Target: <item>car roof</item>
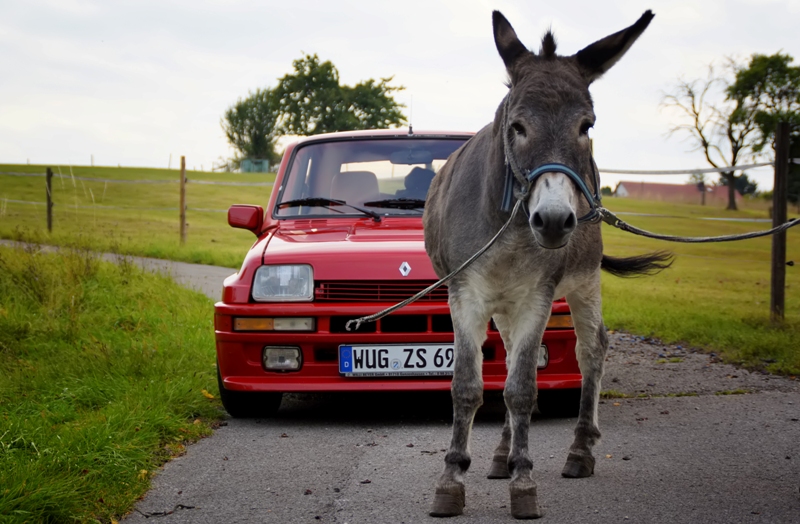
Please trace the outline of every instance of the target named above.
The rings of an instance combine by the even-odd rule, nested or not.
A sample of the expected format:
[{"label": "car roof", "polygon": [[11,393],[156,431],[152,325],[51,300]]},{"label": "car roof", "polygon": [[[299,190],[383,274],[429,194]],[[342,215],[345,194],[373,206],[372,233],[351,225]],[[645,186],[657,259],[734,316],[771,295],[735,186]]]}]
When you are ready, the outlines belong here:
[{"label": "car roof", "polygon": [[443,138],[468,139],[474,136],[475,132],[455,131],[413,131],[407,128],[402,128],[398,129],[382,129],[350,131],[320,134],[301,138],[295,143],[298,145],[318,141],[323,141],[341,139],[389,138],[391,137],[404,138]]}]

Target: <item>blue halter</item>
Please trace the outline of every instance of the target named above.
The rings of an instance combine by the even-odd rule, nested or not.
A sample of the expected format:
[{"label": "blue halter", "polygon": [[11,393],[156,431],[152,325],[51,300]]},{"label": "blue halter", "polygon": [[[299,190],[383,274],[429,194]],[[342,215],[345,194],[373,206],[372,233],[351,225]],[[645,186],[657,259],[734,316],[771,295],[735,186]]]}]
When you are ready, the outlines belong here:
[{"label": "blue halter", "polygon": [[[599,179],[592,159],[592,165],[595,176],[595,186],[593,194],[581,176],[574,170],[565,164],[557,163],[549,163],[541,165],[526,173],[521,170],[514,158],[513,153],[508,143],[507,136],[508,100],[507,96],[504,105],[504,132],[503,136],[506,170],[506,177],[503,197],[500,210],[507,212],[511,210],[515,194],[514,187],[514,180],[517,179],[523,187],[517,198],[521,199],[527,196],[536,180],[544,174],[554,172],[561,173],[568,176],[579,188],[589,204],[590,210],[587,214],[577,219],[579,223],[588,222],[598,222],[602,218],[598,210],[601,200],[599,189]],[[528,214],[527,207],[523,206],[526,214]]]},{"label": "blue halter", "polygon": [[[523,194],[522,198],[527,195],[537,179],[546,173],[557,172],[567,175],[578,187],[586,199],[590,206],[590,211],[585,215],[577,219],[579,223],[586,222],[597,222],[600,217],[598,210],[601,200],[596,186],[594,194],[579,174],[568,166],[560,163],[548,163],[540,166],[532,170],[524,175],[527,187],[523,189]],[[512,168],[507,160],[506,178],[503,198],[501,208],[504,211],[509,212],[512,206],[514,197],[514,181],[515,177]],[[595,186],[599,185],[597,178]]]}]

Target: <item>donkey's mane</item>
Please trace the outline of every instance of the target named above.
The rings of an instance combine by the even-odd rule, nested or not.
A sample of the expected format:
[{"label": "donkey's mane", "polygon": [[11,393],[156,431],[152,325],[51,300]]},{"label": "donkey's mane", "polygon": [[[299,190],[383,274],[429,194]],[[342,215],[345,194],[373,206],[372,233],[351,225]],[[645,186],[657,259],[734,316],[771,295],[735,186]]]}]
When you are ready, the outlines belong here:
[{"label": "donkey's mane", "polygon": [[540,57],[547,59],[554,59],[557,45],[556,40],[551,30],[548,30],[543,37],[542,40],[540,54],[539,52]]}]

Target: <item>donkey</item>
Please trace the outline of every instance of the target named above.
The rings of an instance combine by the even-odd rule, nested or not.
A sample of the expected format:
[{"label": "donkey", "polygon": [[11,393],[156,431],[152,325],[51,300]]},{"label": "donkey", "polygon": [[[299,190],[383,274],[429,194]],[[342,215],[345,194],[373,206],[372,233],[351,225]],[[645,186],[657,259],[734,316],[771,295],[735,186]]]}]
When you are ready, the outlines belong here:
[{"label": "donkey", "polygon": [[[476,252],[512,217],[510,224],[496,244],[448,284],[455,339],[455,364],[451,390],[454,410],[452,438],[429,515],[441,517],[461,515],[465,502],[464,474],[470,465],[469,439],[474,416],[482,401],[483,388],[481,347],[489,318],[493,318],[507,350],[507,379],[504,390],[506,413],[501,440],[495,451],[489,478],[510,478],[511,513],[516,519],[541,517],[528,447],[528,430],[537,395],[536,378],[539,348],[554,298],[566,297],[572,312],[577,338],[576,354],[583,378],[578,423],[562,475],[573,479],[593,475],[595,462],[591,450],[600,437],[597,409],[603,365],[608,343],[601,313],[600,268],[620,276],[647,274],[668,267],[671,255],[659,252],[625,259],[604,256],[598,213],[599,183],[587,131],[596,122],[588,86],[617,62],[647,27],[654,15],[647,10],[635,24],[596,42],[572,56],[557,56],[555,39],[549,31],[544,35],[538,55],[526,49],[505,17],[493,11],[494,41],[509,74],[509,90],[493,121],[453,154],[432,181],[423,218],[427,252],[439,277],[448,274]],[[514,196],[518,202],[512,214],[510,204]]]}]

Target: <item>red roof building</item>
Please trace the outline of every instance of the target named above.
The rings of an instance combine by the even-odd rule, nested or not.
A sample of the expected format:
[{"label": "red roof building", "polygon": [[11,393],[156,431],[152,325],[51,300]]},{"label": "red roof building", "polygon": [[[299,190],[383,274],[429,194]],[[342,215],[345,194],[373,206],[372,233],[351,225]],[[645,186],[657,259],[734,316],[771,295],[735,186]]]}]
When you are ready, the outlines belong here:
[{"label": "red roof building", "polygon": [[[673,184],[621,181],[614,190],[614,196],[642,200],[649,200],[682,203],[688,203],[701,204],[703,196],[697,185],[693,184]],[[710,205],[727,205],[728,199],[728,188],[724,186],[705,186],[705,204]],[[741,201],[741,195],[735,191],[735,198],[738,205]]]}]

